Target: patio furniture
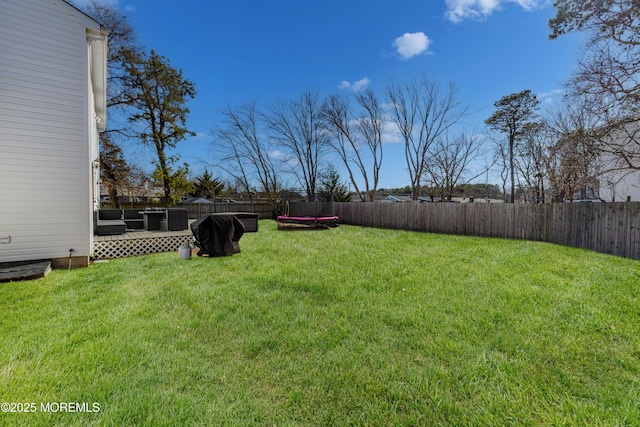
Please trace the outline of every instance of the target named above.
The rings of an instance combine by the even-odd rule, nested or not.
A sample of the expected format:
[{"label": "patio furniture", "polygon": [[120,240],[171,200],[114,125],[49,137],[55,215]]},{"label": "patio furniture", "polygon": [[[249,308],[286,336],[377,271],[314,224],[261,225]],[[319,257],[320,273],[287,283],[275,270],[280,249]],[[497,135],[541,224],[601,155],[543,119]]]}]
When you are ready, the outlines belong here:
[{"label": "patio furniture", "polygon": [[119,209],[99,209],[98,212],[98,220],[121,220],[122,218],[122,211]]},{"label": "patio furniture", "polygon": [[138,212],[143,216],[144,229],[148,231],[153,231],[161,229],[160,224],[164,218],[166,211],[164,210],[157,210],[147,210]]},{"label": "patio furniture", "polygon": [[144,216],[140,213],[138,209],[123,209],[123,216],[124,220],[127,229],[132,230],[139,230],[144,229]]},{"label": "patio furniture", "polygon": [[212,257],[221,256],[229,256],[240,252],[239,242],[244,232],[244,227],[238,218],[232,214],[208,215],[192,223],[190,228],[195,238],[195,244],[199,249],[198,256],[208,256]]},{"label": "patio furniture", "polygon": [[124,221],[120,220],[100,220],[97,222],[95,234],[99,236],[116,235],[124,234],[126,230],[126,225]]},{"label": "patio furniture", "polygon": [[187,209],[167,209],[166,214],[164,218],[160,223],[160,229],[166,231],[178,231],[188,229],[188,215],[189,213]]},{"label": "patio furniture", "polygon": [[124,234],[126,229],[126,224],[121,218],[121,210],[117,209],[100,209],[94,215],[94,234],[100,236],[115,235]]}]

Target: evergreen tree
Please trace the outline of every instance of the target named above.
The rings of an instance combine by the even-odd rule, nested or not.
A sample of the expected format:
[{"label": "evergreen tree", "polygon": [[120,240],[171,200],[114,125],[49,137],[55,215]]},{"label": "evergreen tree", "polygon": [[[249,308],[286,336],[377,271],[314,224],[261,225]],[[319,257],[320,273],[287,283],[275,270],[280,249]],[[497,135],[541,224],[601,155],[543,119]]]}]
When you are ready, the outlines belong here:
[{"label": "evergreen tree", "polygon": [[157,54],[152,50],[148,56],[128,49],[124,54],[127,74],[124,84],[127,89],[127,104],[135,109],[129,120],[135,126],[137,136],[144,144],[154,147],[157,156],[156,163],[157,168],[154,175],[164,188],[165,203],[171,204],[180,198],[174,193],[174,187],[180,174],[184,172],[183,167],[173,172],[171,166],[177,159],[166,154],[168,150],[176,147],[177,143],[193,133],[186,128],[186,120],[189,110],[184,104],[196,94],[194,84],[183,77],[182,71],[172,68],[168,59]]},{"label": "evergreen tree", "polygon": [[340,182],[341,180],[340,176],[333,166],[330,166],[325,173],[321,175],[318,196],[318,200],[322,201],[352,202],[352,198],[345,183]]},{"label": "evergreen tree", "polygon": [[511,203],[515,203],[515,178],[514,155],[516,144],[533,124],[537,116],[537,111],[539,104],[537,97],[528,89],[518,93],[514,93],[503,97],[494,104],[496,111],[484,122],[493,130],[507,134],[508,140],[508,156],[510,179],[511,183],[510,198]]},{"label": "evergreen tree", "polygon": [[193,190],[192,195],[198,197],[205,197],[209,199],[214,200],[221,195],[224,188],[224,183],[217,178],[213,178],[206,168],[202,175],[196,178],[193,186]]}]

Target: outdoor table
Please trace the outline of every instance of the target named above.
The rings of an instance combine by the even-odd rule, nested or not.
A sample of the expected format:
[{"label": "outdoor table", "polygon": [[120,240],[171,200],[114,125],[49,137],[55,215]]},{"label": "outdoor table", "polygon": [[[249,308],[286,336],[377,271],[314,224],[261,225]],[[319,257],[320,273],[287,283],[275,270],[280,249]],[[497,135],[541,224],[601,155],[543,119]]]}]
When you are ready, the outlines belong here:
[{"label": "outdoor table", "polygon": [[146,210],[138,212],[143,215],[144,221],[144,229],[148,231],[159,230],[161,229],[160,222],[164,219],[166,211],[164,210]]}]

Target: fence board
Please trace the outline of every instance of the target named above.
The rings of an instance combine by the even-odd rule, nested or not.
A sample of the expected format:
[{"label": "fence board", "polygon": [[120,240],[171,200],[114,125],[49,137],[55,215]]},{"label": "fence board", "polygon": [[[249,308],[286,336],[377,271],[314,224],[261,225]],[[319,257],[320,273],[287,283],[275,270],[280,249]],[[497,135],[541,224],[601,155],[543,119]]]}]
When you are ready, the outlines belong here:
[{"label": "fence board", "polygon": [[[451,234],[520,239],[543,241],[636,259],[640,259],[640,202],[626,203],[564,203],[539,205],[511,204],[487,204],[473,203],[465,204],[443,203],[372,203],[353,202],[336,204],[335,211],[340,218],[340,223],[372,227]],[[316,211],[321,207],[313,206]]]}]

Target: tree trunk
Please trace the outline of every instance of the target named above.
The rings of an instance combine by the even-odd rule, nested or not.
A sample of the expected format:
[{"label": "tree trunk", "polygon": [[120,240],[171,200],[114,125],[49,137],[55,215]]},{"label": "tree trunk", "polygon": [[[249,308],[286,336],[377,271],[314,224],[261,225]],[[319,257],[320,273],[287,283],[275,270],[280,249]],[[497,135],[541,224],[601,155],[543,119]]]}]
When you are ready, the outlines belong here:
[{"label": "tree trunk", "polygon": [[158,155],[160,171],[161,171],[165,198],[164,205],[169,206],[170,205],[171,189],[171,183],[170,185],[168,170],[166,161],[166,157],[163,150],[157,142],[156,145]]},{"label": "tree trunk", "polygon": [[107,185],[110,199],[113,208],[118,209],[120,208],[119,200],[117,190],[117,181],[116,176],[112,168],[105,162],[101,161],[100,164],[103,172],[106,176]]},{"label": "tree trunk", "polygon": [[511,183],[510,198],[510,203],[515,203],[515,185],[514,162],[514,152],[515,136],[510,135],[509,145],[510,179]]}]

